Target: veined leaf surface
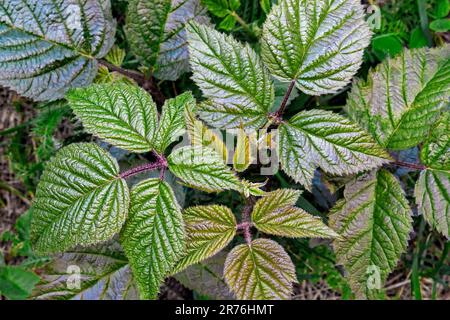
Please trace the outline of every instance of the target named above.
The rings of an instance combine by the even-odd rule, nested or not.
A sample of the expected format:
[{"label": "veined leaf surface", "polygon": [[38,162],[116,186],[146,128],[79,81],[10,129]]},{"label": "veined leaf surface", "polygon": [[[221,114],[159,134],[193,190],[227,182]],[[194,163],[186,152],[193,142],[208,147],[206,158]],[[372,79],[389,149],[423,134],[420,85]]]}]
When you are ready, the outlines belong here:
[{"label": "veined leaf surface", "polygon": [[97,59],[105,56],[113,44],[116,24],[112,16],[109,0],[88,0],[82,1],[50,0],[1,0],[0,5],[0,85],[9,87],[24,96],[39,101],[61,99],[69,88],[86,86],[92,82],[97,72]]},{"label": "veined leaf surface", "polygon": [[297,87],[304,92],[311,95],[317,95],[336,92],[350,82],[362,63],[363,50],[369,45],[371,34],[368,24],[364,20],[364,12],[360,1],[354,0],[280,0],[278,5],[273,7],[263,27],[262,45],[261,49],[263,60],[274,76],[283,81],[296,80]]},{"label": "veined leaf surface", "polygon": [[108,240],[115,234],[119,232],[127,216],[129,200],[129,191],[125,180],[119,178],[119,167],[115,159],[98,146],[92,143],[80,143],[70,145],[61,149],[53,159],[48,163],[37,188],[35,201],[33,205],[33,214],[31,230],[32,241],[34,242],[36,252],[43,253],[52,253],[65,251],[79,245],[89,245]]}]

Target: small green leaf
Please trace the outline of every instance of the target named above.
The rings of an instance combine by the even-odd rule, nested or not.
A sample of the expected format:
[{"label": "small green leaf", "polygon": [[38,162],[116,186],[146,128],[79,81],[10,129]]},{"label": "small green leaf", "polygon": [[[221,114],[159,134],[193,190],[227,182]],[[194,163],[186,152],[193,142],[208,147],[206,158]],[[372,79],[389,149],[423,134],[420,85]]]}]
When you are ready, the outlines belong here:
[{"label": "small green leaf", "polygon": [[359,122],[362,127],[369,131],[381,146],[395,150],[403,150],[417,145],[425,139],[431,126],[435,123],[443,109],[447,107],[450,95],[450,44],[441,47],[432,49],[424,48],[420,49],[404,50],[400,55],[393,59],[388,59],[369,72],[367,80],[359,79],[355,81],[347,101],[346,111],[353,120]]},{"label": "small green leaf", "polygon": [[430,168],[440,170],[450,170],[450,112],[444,112],[440,118],[432,128],[430,131],[428,136],[424,143],[420,153],[420,158],[423,163]]},{"label": "small green leaf", "polygon": [[121,83],[115,83],[111,84],[103,84],[93,85],[86,88],[73,90],[66,96],[72,109],[76,115],[82,122],[84,127],[87,131],[116,146],[134,152],[149,152],[153,147],[153,141],[158,120],[158,116],[156,106],[151,97],[146,91],[136,86],[128,85]]},{"label": "small green leaf", "polygon": [[390,157],[365,131],[351,121],[335,113],[322,110],[310,110],[301,112],[279,127],[280,133],[280,159],[282,168],[287,174],[310,190],[312,186],[312,180],[315,169],[319,167],[330,174],[343,175],[352,174],[380,166],[388,161]]},{"label": "small green leaf", "polygon": [[184,134],[186,129],[185,112],[187,110],[193,110],[195,107],[195,100],[190,92],[186,92],[174,98],[166,100],[162,108],[162,113],[159,124],[159,127],[155,136],[155,140],[154,144],[157,151],[163,153],[166,148],[173,142],[177,140],[180,136]]},{"label": "small green leaf", "polygon": [[258,56],[248,44],[244,45],[230,36],[220,33],[209,27],[191,23],[188,29],[188,39],[191,58],[191,65],[193,73],[193,79],[208,100],[199,106],[199,114],[201,118],[214,127],[219,128],[238,128],[242,122],[246,128],[263,126],[267,121],[266,114],[271,109],[274,99],[274,90],[270,75],[262,64]]},{"label": "small green leaf", "polygon": [[121,234],[121,241],[139,288],[141,297],[145,299],[153,299],[157,296],[160,286],[165,278],[173,268],[184,252],[185,246],[185,233],[183,219],[180,208],[172,190],[167,183],[159,179],[151,178],[143,181],[134,186],[131,192],[131,203],[129,216]]},{"label": "small green leaf", "polygon": [[[415,27],[411,33],[409,43],[409,48],[413,49],[414,48],[419,48],[426,47],[427,45],[427,39],[421,27]],[[444,0],[446,1],[448,0]]]},{"label": "small green leaf", "polygon": [[127,215],[129,202],[129,191],[125,180],[119,178],[119,167],[115,159],[98,146],[92,143],[78,143],[65,147],[48,163],[37,187],[36,198],[32,208],[33,212],[31,231],[31,236],[36,252],[41,253],[48,253],[61,252],[72,248],[78,245],[89,245],[108,240],[121,229]]},{"label": "small green leaf", "polygon": [[272,240],[260,238],[252,241],[250,245],[244,244],[236,246],[228,255],[224,267],[224,276],[225,280],[238,299],[255,300],[260,300],[289,299],[292,293],[293,288],[293,284],[296,280],[295,269],[293,264],[289,256],[281,246]]},{"label": "small green leaf", "polygon": [[227,15],[220,23],[218,27],[221,30],[227,31],[231,31],[234,27],[236,23],[236,22],[235,18],[231,15]]},{"label": "small green leaf", "polygon": [[412,230],[412,213],[407,200],[398,180],[392,174],[385,170],[371,172],[352,181],[345,186],[344,199],[340,200],[331,211],[330,218],[330,226],[340,234],[343,239],[336,239],[333,243],[338,264],[343,265],[346,270],[349,283],[357,298],[372,298],[377,296],[390,272],[396,267],[402,253],[406,251],[409,235]]},{"label": "small green leaf", "polygon": [[216,205],[210,205],[208,206],[196,206],[185,209],[183,215],[186,226],[186,231],[187,237],[186,244],[186,254],[177,264],[173,273],[177,273],[183,270],[190,265],[195,264],[208,258],[214,255],[227,246],[234,237],[236,232],[236,221],[234,216],[230,209],[224,206]]},{"label": "small green leaf", "polygon": [[440,19],[432,21],[429,26],[431,30],[435,31],[436,32],[442,32],[440,33],[448,32],[450,29],[450,19],[446,18],[447,19]]},{"label": "small green leaf", "polygon": [[11,300],[23,300],[29,297],[34,287],[39,281],[39,277],[35,274],[20,267],[12,266],[0,266],[0,296],[2,295]]},{"label": "small green leaf", "polygon": [[188,185],[210,192],[217,192],[229,189],[241,191],[242,185],[236,176],[224,162],[222,158],[213,150],[208,147],[182,147],[172,152],[168,158],[168,162],[170,171]]},{"label": "small green leaf", "polygon": [[450,4],[448,0],[437,0],[434,12],[436,18],[443,18],[447,17],[450,11]]},{"label": "small green leaf", "polygon": [[252,220],[256,228],[264,233],[288,237],[307,237],[330,238],[335,238],[339,236],[331,229],[325,225],[319,217],[312,216],[303,210],[294,206],[299,197],[301,192],[297,190],[287,189],[279,189],[267,194],[256,202],[252,214]]},{"label": "small green leaf", "polygon": [[364,49],[369,45],[371,33],[368,25],[364,19],[364,10],[359,0],[320,1],[288,0],[280,0],[272,9],[264,24],[261,48],[261,54],[266,65],[275,77],[285,82],[296,80],[297,87],[306,94],[317,95],[336,92],[348,84],[361,65]]},{"label": "small green leaf", "polygon": [[207,8],[209,12],[218,17],[225,17],[229,12],[229,7],[228,0],[201,0],[202,4],[204,4]]},{"label": "small green leaf", "polygon": [[376,54],[379,59],[382,60],[387,56],[393,57],[400,53],[403,49],[403,44],[400,38],[395,34],[385,34],[372,38],[372,47],[375,51]]},{"label": "small green leaf", "polygon": [[271,6],[271,2],[273,1],[269,0],[260,0],[260,5],[262,9],[264,12],[264,13],[268,14],[270,12]]},{"label": "small green leaf", "polygon": [[105,57],[106,60],[116,66],[119,67],[123,64],[126,54],[126,50],[122,49],[116,45],[114,45]]},{"label": "small green leaf", "polygon": [[227,163],[228,155],[228,151],[225,145],[220,136],[220,132],[215,132],[204,125],[202,121],[197,120],[192,110],[187,109],[185,113],[185,118],[188,135],[192,146],[203,146],[208,147],[212,149],[218,153],[223,159],[224,163]]},{"label": "small green leaf", "polygon": [[237,139],[237,143],[233,159],[233,166],[236,171],[241,172],[245,171],[249,167],[253,160],[252,153],[252,146],[256,146],[256,139],[253,138],[250,142],[250,138],[247,134],[242,126],[238,131]]}]

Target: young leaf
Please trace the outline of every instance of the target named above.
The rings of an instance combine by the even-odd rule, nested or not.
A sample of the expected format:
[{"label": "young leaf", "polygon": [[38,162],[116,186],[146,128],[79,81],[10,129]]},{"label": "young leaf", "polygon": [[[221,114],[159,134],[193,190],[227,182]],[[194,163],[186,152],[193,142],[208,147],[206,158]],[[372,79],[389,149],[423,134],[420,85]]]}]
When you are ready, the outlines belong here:
[{"label": "young leaf", "polygon": [[234,216],[230,209],[224,206],[216,205],[198,206],[187,208],[184,212],[183,216],[186,224],[186,232],[187,236],[186,243],[186,254],[177,264],[172,273],[177,273],[183,270],[190,265],[195,264],[208,258],[216,254],[229,244],[234,237],[236,232],[236,221]]},{"label": "young leaf", "polygon": [[82,2],[58,0],[54,1],[10,0],[1,2],[0,7],[0,85],[10,87],[21,95],[38,101],[62,99],[69,88],[80,87],[90,84],[96,75],[98,64],[96,59],[105,56],[113,44],[116,24],[112,17],[109,0],[100,1],[94,0],[87,0]]},{"label": "young leaf", "polygon": [[20,267],[16,266],[0,266],[0,294],[11,300],[22,300],[27,299],[30,295],[33,288],[39,281],[39,277],[35,274]]},{"label": "young leaf", "polygon": [[233,166],[236,171],[241,172],[245,171],[249,167],[253,160],[252,153],[252,145],[255,145],[255,138],[251,142],[249,137],[242,126],[238,129],[237,139],[237,143],[233,159]]},{"label": "young leaf", "polygon": [[190,141],[192,146],[203,146],[208,147],[212,149],[218,153],[223,159],[224,163],[227,163],[228,157],[228,151],[224,143],[218,134],[211,130],[199,120],[197,120],[192,110],[186,109],[185,116],[186,126]]},{"label": "young leaf", "polygon": [[[45,266],[40,275],[41,280],[33,291],[32,298],[38,300],[65,300],[69,299],[78,300],[134,300],[139,299],[139,295],[138,290],[126,258],[117,240],[114,239],[105,243],[89,247],[75,248],[74,250],[53,256],[51,262]],[[79,272],[80,279],[79,286],[76,285],[74,274]],[[73,284],[70,288],[67,284]]]},{"label": "young leaf", "polygon": [[161,116],[158,130],[155,136],[155,146],[156,150],[162,153],[168,146],[182,135],[184,134],[186,128],[185,115],[186,110],[193,110],[195,107],[195,100],[190,92],[186,92],[174,98],[166,100],[162,108],[162,114]]},{"label": "young leaf", "polygon": [[37,188],[35,202],[32,207],[33,211],[31,234],[35,247],[35,251],[39,253],[48,253],[61,252],[72,248],[78,245],[89,245],[108,240],[121,229],[127,215],[129,202],[129,191],[125,180],[119,178],[119,167],[115,159],[97,145],[90,143],[78,143],[65,147],[48,163]]},{"label": "young leaf", "polygon": [[289,237],[307,237],[330,238],[334,238],[339,236],[334,231],[325,225],[319,217],[314,217],[303,210],[294,206],[300,195],[301,191],[290,189],[278,189],[278,190],[268,193],[256,202],[251,215],[253,223],[257,229],[265,233],[270,234]]},{"label": "young leaf", "polygon": [[193,79],[200,88],[209,101],[200,105],[199,115],[212,126],[219,128],[237,128],[242,123],[247,127],[260,127],[267,121],[266,114],[273,105],[274,97],[274,89],[270,76],[262,64],[259,58],[250,46],[242,44],[230,36],[220,33],[209,27],[191,23],[188,29],[188,39],[191,58],[191,65],[193,73]]},{"label": "young leaf", "polygon": [[228,189],[241,191],[242,185],[237,177],[223,161],[221,157],[213,150],[208,147],[196,147],[186,147],[180,148],[171,153],[168,159],[169,168],[172,173],[189,185],[210,192],[219,192]]},{"label": "young leaf", "polygon": [[209,20],[206,15],[206,9],[200,5],[200,0],[154,0],[150,1],[146,0],[131,0],[128,6],[127,21],[126,28],[129,42],[132,51],[140,61],[142,65],[151,67],[154,75],[158,78],[164,80],[175,80],[182,74],[189,71],[188,54],[185,26],[187,22],[193,20],[202,23],[207,23]]},{"label": "young leaf", "polygon": [[131,192],[131,198],[130,213],[121,235],[122,244],[139,288],[141,297],[145,299],[153,299],[157,296],[161,283],[182,256],[185,246],[185,233],[183,219],[180,208],[172,190],[167,183],[158,179],[152,178],[143,181],[135,185]]},{"label": "young leaf", "polygon": [[263,27],[262,46],[261,51],[264,62],[274,76],[283,81],[296,80],[296,84],[300,90],[311,95],[317,95],[336,92],[347,84],[357,71],[362,63],[363,50],[369,45],[371,33],[368,25],[364,20],[363,6],[356,0],[325,0],[321,1],[303,0],[280,0],[278,5],[273,7]]},{"label": "young leaf", "polygon": [[415,195],[419,213],[421,213],[430,226],[436,229],[449,239],[450,237],[450,114],[446,111],[433,129],[430,130],[430,134],[423,146],[420,156],[421,160],[428,168],[422,171],[415,187]]},{"label": "young leaf", "polygon": [[296,181],[302,184],[310,191],[314,172],[318,166],[326,172],[337,175],[352,174],[380,166],[388,161],[389,155],[379,146],[373,140],[366,132],[346,118],[332,112],[320,110],[311,110],[301,112],[279,127],[280,133],[280,159],[283,170]]},{"label": "young leaf", "polygon": [[272,240],[260,238],[252,241],[250,245],[244,244],[236,246],[228,255],[224,267],[224,276],[225,280],[238,299],[257,300],[280,299],[289,299],[292,293],[293,284],[296,280],[295,269],[291,259],[281,246]]},{"label": "young leaf", "polygon": [[351,118],[358,122],[372,134],[381,145],[389,149],[400,150],[415,146],[426,138],[431,125],[437,120],[441,112],[448,104],[450,93],[450,45],[448,44],[442,47],[433,49],[424,49],[405,50],[394,59],[388,59],[369,73],[367,80],[359,79],[355,81],[347,102],[346,109]]},{"label": "young leaf", "polygon": [[344,199],[340,200],[331,211],[330,220],[330,226],[343,237],[334,241],[334,246],[338,263],[343,265],[347,272],[347,278],[352,289],[358,298],[370,298],[375,296],[377,292],[381,288],[389,273],[395,268],[402,253],[406,250],[409,234],[412,230],[411,210],[400,184],[392,174],[385,170],[378,170],[358,178],[346,185],[344,193]]},{"label": "young leaf", "polygon": [[149,152],[153,147],[153,141],[155,134],[158,118],[156,106],[151,97],[147,92],[136,86],[128,85],[121,83],[93,85],[86,88],[71,90],[66,96],[72,109],[76,115],[82,122],[85,129],[89,132],[120,148],[135,152]]}]

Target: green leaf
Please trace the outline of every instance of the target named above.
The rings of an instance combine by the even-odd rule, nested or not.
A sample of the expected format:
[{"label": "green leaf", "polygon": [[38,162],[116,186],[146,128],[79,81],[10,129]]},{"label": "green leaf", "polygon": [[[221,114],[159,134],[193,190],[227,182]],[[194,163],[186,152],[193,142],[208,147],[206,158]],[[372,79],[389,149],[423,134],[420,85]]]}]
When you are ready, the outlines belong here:
[{"label": "green leaf", "polygon": [[415,195],[419,213],[421,213],[430,226],[440,232],[448,239],[450,239],[450,171],[437,171],[431,169],[422,171],[415,187]]},{"label": "green leaf", "polygon": [[255,135],[248,135],[242,126],[238,130],[236,147],[233,158],[233,165],[234,169],[238,172],[242,172],[248,169],[251,164],[253,160],[252,154],[254,150],[252,149],[256,148],[256,139]]},{"label": "green leaf", "polygon": [[435,126],[430,130],[430,134],[424,144],[420,154],[421,161],[427,166],[427,169],[422,171],[416,185],[415,190],[416,202],[418,206],[418,210],[424,217],[431,227],[434,228],[448,238],[450,238],[450,114],[446,111]]},{"label": "green leaf", "polygon": [[239,180],[229,167],[224,163],[222,158],[213,150],[208,147],[182,147],[172,152],[168,158],[169,169],[173,174],[182,180],[188,185],[209,192],[217,192],[229,189],[241,191],[242,185]]},{"label": "green leaf", "polygon": [[404,50],[396,59],[388,59],[374,69],[370,71],[367,80],[360,79],[356,80],[347,101],[346,109],[351,118],[358,122],[371,133],[380,144],[389,149],[400,150],[415,146],[426,138],[429,128],[438,118],[441,112],[448,104],[450,93],[450,44],[434,49],[422,49]]},{"label": "green leaf", "polygon": [[20,267],[12,266],[0,266],[0,294],[11,300],[23,300],[29,297],[33,288],[39,281],[39,277],[35,274]]},{"label": "green leaf", "polygon": [[209,12],[218,17],[225,17],[229,12],[229,7],[228,0],[201,0],[202,4],[204,4],[207,8]]},{"label": "green leaf", "polygon": [[395,34],[383,34],[372,39],[372,47],[380,60],[383,60],[387,56],[393,57],[400,53],[403,49],[403,44],[400,38]]},{"label": "green leaf", "polygon": [[346,185],[344,193],[344,199],[340,200],[331,211],[330,220],[330,226],[343,237],[333,242],[338,264],[344,265],[350,286],[358,298],[371,298],[375,297],[389,274],[396,266],[402,253],[406,251],[409,234],[412,230],[411,210],[399,182],[392,174],[385,170],[378,170],[370,173],[356,179]]},{"label": "green leaf", "polygon": [[208,206],[196,206],[185,209],[183,216],[186,224],[186,232],[187,236],[186,243],[186,253],[183,257],[177,264],[173,273],[177,273],[192,265],[204,260],[214,255],[227,246],[234,237],[236,232],[236,220],[230,209],[224,206],[216,205],[210,205]]},{"label": "green leaf", "polygon": [[187,130],[188,135],[192,146],[203,146],[208,147],[212,149],[218,153],[223,159],[224,163],[227,163],[228,155],[228,151],[225,145],[220,136],[220,131],[218,132],[214,131],[210,129],[201,121],[196,119],[195,115],[192,111],[187,109],[185,113],[185,118]]},{"label": "green leaf", "polygon": [[181,74],[189,71],[189,57],[186,40],[186,34],[185,25],[191,20],[206,24],[209,20],[206,15],[206,9],[200,5],[200,0],[187,0],[183,1],[175,0],[130,0],[128,6],[128,11],[126,21],[126,31],[132,52],[136,55],[142,65],[151,67],[154,75],[159,79],[175,81]]},{"label": "green leaf", "polygon": [[420,26],[415,28],[414,28],[411,33],[409,43],[409,48],[413,49],[414,48],[419,48],[426,47],[427,45],[427,39],[421,27]]},{"label": "green leaf", "polygon": [[171,143],[177,140],[180,136],[184,134],[186,129],[185,114],[186,110],[193,110],[195,107],[195,100],[190,92],[186,92],[174,98],[166,100],[162,108],[162,114],[160,120],[159,127],[155,137],[155,148],[157,151],[162,153]]},{"label": "green leaf", "polygon": [[220,23],[218,27],[221,30],[227,31],[231,31],[234,27],[236,23],[236,22],[235,18],[231,15],[227,15]]},{"label": "green leaf", "polygon": [[434,13],[437,18],[443,18],[447,17],[450,11],[450,4],[448,0],[437,0]]},{"label": "green leaf", "polygon": [[307,237],[330,238],[334,238],[339,236],[335,232],[324,224],[320,218],[311,215],[299,208],[294,207],[301,193],[300,191],[291,189],[279,189],[267,194],[256,202],[252,214],[252,219],[253,223],[257,229],[265,233],[270,234],[288,237]]},{"label": "green leaf", "polygon": [[86,131],[93,134],[117,147],[134,152],[149,152],[153,147],[153,141],[155,134],[158,118],[156,106],[151,97],[146,91],[136,86],[119,83],[110,84],[92,85],[86,88],[71,90],[67,96],[70,105],[77,117],[81,120]]},{"label": "green leaf", "polygon": [[295,269],[291,259],[281,246],[272,240],[260,238],[252,241],[250,245],[244,244],[236,246],[228,255],[224,267],[224,276],[225,280],[238,299],[255,300],[289,299],[292,293],[293,284],[296,280]]},{"label": "green leaf", "polygon": [[121,235],[122,244],[139,288],[141,297],[145,299],[152,299],[156,298],[163,280],[173,268],[184,252],[185,244],[185,233],[183,219],[179,205],[171,188],[167,183],[158,179],[152,178],[143,181],[134,186],[131,192],[131,198],[130,213]]},{"label": "green leaf", "polygon": [[116,24],[112,17],[109,0],[89,0],[81,2],[58,0],[50,1],[13,0],[0,2],[0,85],[8,87],[16,91],[21,95],[39,101],[61,99],[70,88],[86,86],[92,82],[96,74],[98,65],[97,59],[105,56],[113,44]]},{"label": "green leaf", "polygon": [[[117,240],[114,239],[105,243],[89,247],[78,248],[64,253],[53,256],[51,262],[40,272],[41,280],[33,292],[32,298],[38,300],[65,300],[69,299],[78,300],[135,300],[139,298],[138,290],[126,258]],[[79,278],[79,287],[77,282]]]},{"label": "green leaf", "polygon": [[265,63],[273,75],[283,81],[290,81],[295,79],[297,87],[304,92],[311,95],[317,95],[336,92],[348,84],[362,63],[363,51],[369,44],[371,34],[368,24],[365,22],[363,8],[358,0],[332,0],[316,1],[294,0],[280,0],[278,5],[273,7],[263,27],[261,54]]},{"label": "green leaf", "polygon": [[388,161],[389,155],[379,146],[373,140],[364,130],[349,120],[337,114],[328,111],[318,110],[310,110],[301,112],[279,127],[280,133],[280,158],[282,169],[295,180],[311,190],[314,171],[318,167],[329,173],[337,175],[345,175],[352,174],[380,166]]},{"label": "green leaf", "polygon": [[53,159],[49,161],[37,187],[36,198],[32,208],[33,212],[31,231],[31,235],[35,250],[39,253],[48,253],[61,252],[72,248],[78,245],[89,245],[108,240],[121,229],[127,215],[129,202],[129,192],[125,180],[119,178],[119,167],[115,159],[97,145],[90,143],[80,143],[70,145],[61,149]]},{"label": "green leaf", "polygon": [[231,37],[218,32],[209,27],[193,23],[188,27],[188,35],[189,49],[191,57],[190,61],[193,73],[193,79],[200,88],[208,101],[200,105],[199,115],[211,125],[217,128],[238,128],[242,122],[246,128],[255,128],[264,125],[267,120],[266,115],[273,105],[274,99],[274,89],[270,76],[257,55],[248,44],[244,45]]},{"label": "green leaf", "polygon": [[439,19],[431,22],[429,26],[431,30],[435,31],[436,32],[442,32],[440,33],[448,32],[450,29],[450,19],[446,18],[447,19]]},{"label": "green leaf", "polygon": [[273,1],[269,0],[260,0],[260,5],[264,13],[268,14],[270,12],[271,6],[271,2]]}]

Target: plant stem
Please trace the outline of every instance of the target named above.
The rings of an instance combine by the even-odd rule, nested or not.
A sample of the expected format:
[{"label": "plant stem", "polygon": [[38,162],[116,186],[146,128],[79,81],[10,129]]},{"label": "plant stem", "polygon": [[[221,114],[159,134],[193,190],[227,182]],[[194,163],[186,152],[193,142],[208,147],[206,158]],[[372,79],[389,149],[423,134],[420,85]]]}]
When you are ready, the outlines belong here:
[{"label": "plant stem", "polygon": [[247,33],[256,39],[257,38],[256,34],[252,31],[248,24],[234,11],[233,10],[230,14],[243,28]]},{"label": "plant stem", "polygon": [[294,80],[291,81],[283,99],[278,110],[271,115],[271,116],[274,120],[274,123],[280,123],[282,119],[281,118],[286,109],[288,100],[291,94],[296,82],[295,78]]},{"label": "plant stem", "polygon": [[428,47],[432,47],[432,37],[429,29],[428,26],[429,23],[426,8],[426,0],[417,0],[417,4],[420,18],[420,22],[421,28],[426,38]]},{"label": "plant stem", "polygon": [[164,95],[162,93],[156,85],[153,77],[148,78],[143,74],[139,72],[132,70],[122,68],[103,60],[97,60],[100,64],[106,67],[110,70],[124,75],[134,80],[143,88],[150,93],[155,100],[155,101],[160,107],[164,103],[165,99]]},{"label": "plant stem", "polygon": [[412,274],[411,279],[411,287],[415,300],[422,300],[419,269],[420,265],[420,259],[423,252],[422,243],[423,234],[425,227],[425,221],[422,217],[420,224],[417,237],[416,246],[413,256]]},{"label": "plant stem", "polygon": [[427,167],[423,165],[419,164],[412,163],[400,161],[395,161],[390,164],[392,164],[398,166],[404,167],[417,170],[423,170],[427,169]]},{"label": "plant stem", "polygon": [[247,244],[251,245],[252,240],[250,228],[251,228],[252,224],[250,220],[250,214],[253,208],[253,207],[255,200],[253,196],[250,196],[247,200],[246,204],[242,212],[242,221],[241,223],[237,225],[237,229],[242,229],[244,234],[244,238]]},{"label": "plant stem", "polygon": [[148,171],[159,169],[161,170],[160,174],[160,178],[163,179],[165,170],[167,167],[167,161],[165,157],[161,155],[157,155],[157,159],[155,162],[149,163],[135,167],[123,172],[119,175],[119,177],[124,179],[137,174]]}]

